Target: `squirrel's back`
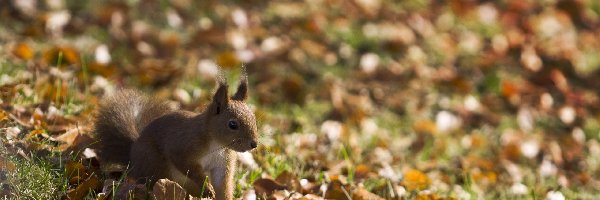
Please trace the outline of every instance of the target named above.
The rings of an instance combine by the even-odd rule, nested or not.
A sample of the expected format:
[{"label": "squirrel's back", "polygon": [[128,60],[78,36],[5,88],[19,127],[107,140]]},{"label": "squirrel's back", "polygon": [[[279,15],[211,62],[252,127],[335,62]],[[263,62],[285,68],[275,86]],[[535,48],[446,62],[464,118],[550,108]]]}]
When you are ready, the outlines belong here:
[{"label": "squirrel's back", "polygon": [[95,130],[96,136],[99,141],[99,157],[103,163],[111,165],[124,166],[129,163],[129,154],[132,144],[138,137],[143,128],[153,120],[163,115],[174,111],[174,109],[165,102],[161,102],[147,97],[133,90],[123,89],[101,100],[95,122]]}]

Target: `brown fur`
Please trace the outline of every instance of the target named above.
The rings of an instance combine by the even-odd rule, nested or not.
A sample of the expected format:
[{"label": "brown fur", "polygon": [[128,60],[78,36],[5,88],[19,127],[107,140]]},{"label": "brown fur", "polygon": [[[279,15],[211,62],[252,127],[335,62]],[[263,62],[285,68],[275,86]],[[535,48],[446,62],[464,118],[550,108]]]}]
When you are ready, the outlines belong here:
[{"label": "brown fur", "polygon": [[[202,193],[206,196],[221,199],[233,199],[233,178],[236,160],[235,151],[242,152],[250,150],[256,147],[257,137],[257,130],[255,116],[246,104],[247,92],[247,79],[243,76],[238,90],[232,98],[228,98],[228,87],[224,80],[220,79],[218,88],[211,103],[205,111],[199,114],[186,111],[175,111],[171,109],[164,103],[153,101],[131,90],[124,90],[102,101],[96,123],[96,131],[100,143],[99,156],[104,165],[111,163],[122,165],[130,165],[129,177],[148,180],[152,183],[161,178],[167,178],[177,182],[193,195],[198,196]],[[200,191],[206,176],[209,176],[210,183],[205,191]],[[238,125],[238,129],[232,129],[228,124],[231,120],[236,121]],[[136,109],[141,111],[136,115]]]}]

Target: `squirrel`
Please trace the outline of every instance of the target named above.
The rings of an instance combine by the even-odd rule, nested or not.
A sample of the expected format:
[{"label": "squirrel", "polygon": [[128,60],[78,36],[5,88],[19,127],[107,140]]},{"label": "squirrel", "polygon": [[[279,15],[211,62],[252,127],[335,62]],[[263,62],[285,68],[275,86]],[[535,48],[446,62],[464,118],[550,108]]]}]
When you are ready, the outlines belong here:
[{"label": "squirrel", "polygon": [[[248,84],[247,75],[243,73],[240,79],[240,83],[235,94],[230,98],[228,94],[228,84],[222,75],[217,78],[218,87],[208,107],[201,113],[178,110],[172,107],[167,103],[150,98],[130,89],[122,89],[100,101],[98,113],[96,117],[94,130],[98,139],[98,156],[102,165],[125,166],[129,165],[128,177],[149,182],[153,184],[159,179],[166,178],[179,183],[188,193],[198,197],[203,196],[215,199],[224,199],[229,200],[233,198],[234,183],[233,178],[236,166],[236,152],[243,152],[251,150],[257,147],[257,129],[255,115],[246,103],[248,96]],[[207,175],[209,182],[205,183]]]}]

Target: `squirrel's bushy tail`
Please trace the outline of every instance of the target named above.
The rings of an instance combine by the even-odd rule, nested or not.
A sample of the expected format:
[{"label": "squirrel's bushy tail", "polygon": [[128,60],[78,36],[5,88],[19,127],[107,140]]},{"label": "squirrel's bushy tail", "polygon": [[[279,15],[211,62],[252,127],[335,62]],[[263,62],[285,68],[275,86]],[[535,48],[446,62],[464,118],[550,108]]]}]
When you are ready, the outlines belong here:
[{"label": "squirrel's bushy tail", "polygon": [[130,162],[129,153],[132,145],[138,137],[143,128],[153,120],[163,115],[175,110],[165,102],[160,102],[149,98],[135,91],[124,89],[117,92],[101,100],[95,122],[94,130],[99,143],[98,155],[100,160],[105,164],[114,165],[121,167],[125,166]]}]

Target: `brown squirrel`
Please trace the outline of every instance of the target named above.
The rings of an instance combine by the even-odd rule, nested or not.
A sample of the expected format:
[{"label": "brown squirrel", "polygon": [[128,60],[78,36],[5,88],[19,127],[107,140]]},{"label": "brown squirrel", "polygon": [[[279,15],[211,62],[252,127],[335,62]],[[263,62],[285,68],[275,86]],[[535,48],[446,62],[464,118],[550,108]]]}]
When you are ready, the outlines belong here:
[{"label": "brown squirrel", "polygon": [[[99,141],[98,155],[103,165],[115,164],[119,166],[129,166],[128,176],[135,179],[148,181],[152,184],[159,179],[166,178],[175,181],[193,195],[209,197],[219,199],[232,199],[234,187],[233,177],[235,172],[236,156],[234,151],[241,152],[252,150],[257,147],[257,129],[255,117],[253,113],[246,103],[248,86],[247,77],[244,72],[241,77],[237,92],[229,99],[228,94],[228,86],[222,75],[218,79],[218,88],[207,108],[201,114],[173,109],[166,103],[152,99],[132,90],[121,90],[101,101],[95,124],[95,132]],[[210,183],[204,183],[207,175]]]}]

